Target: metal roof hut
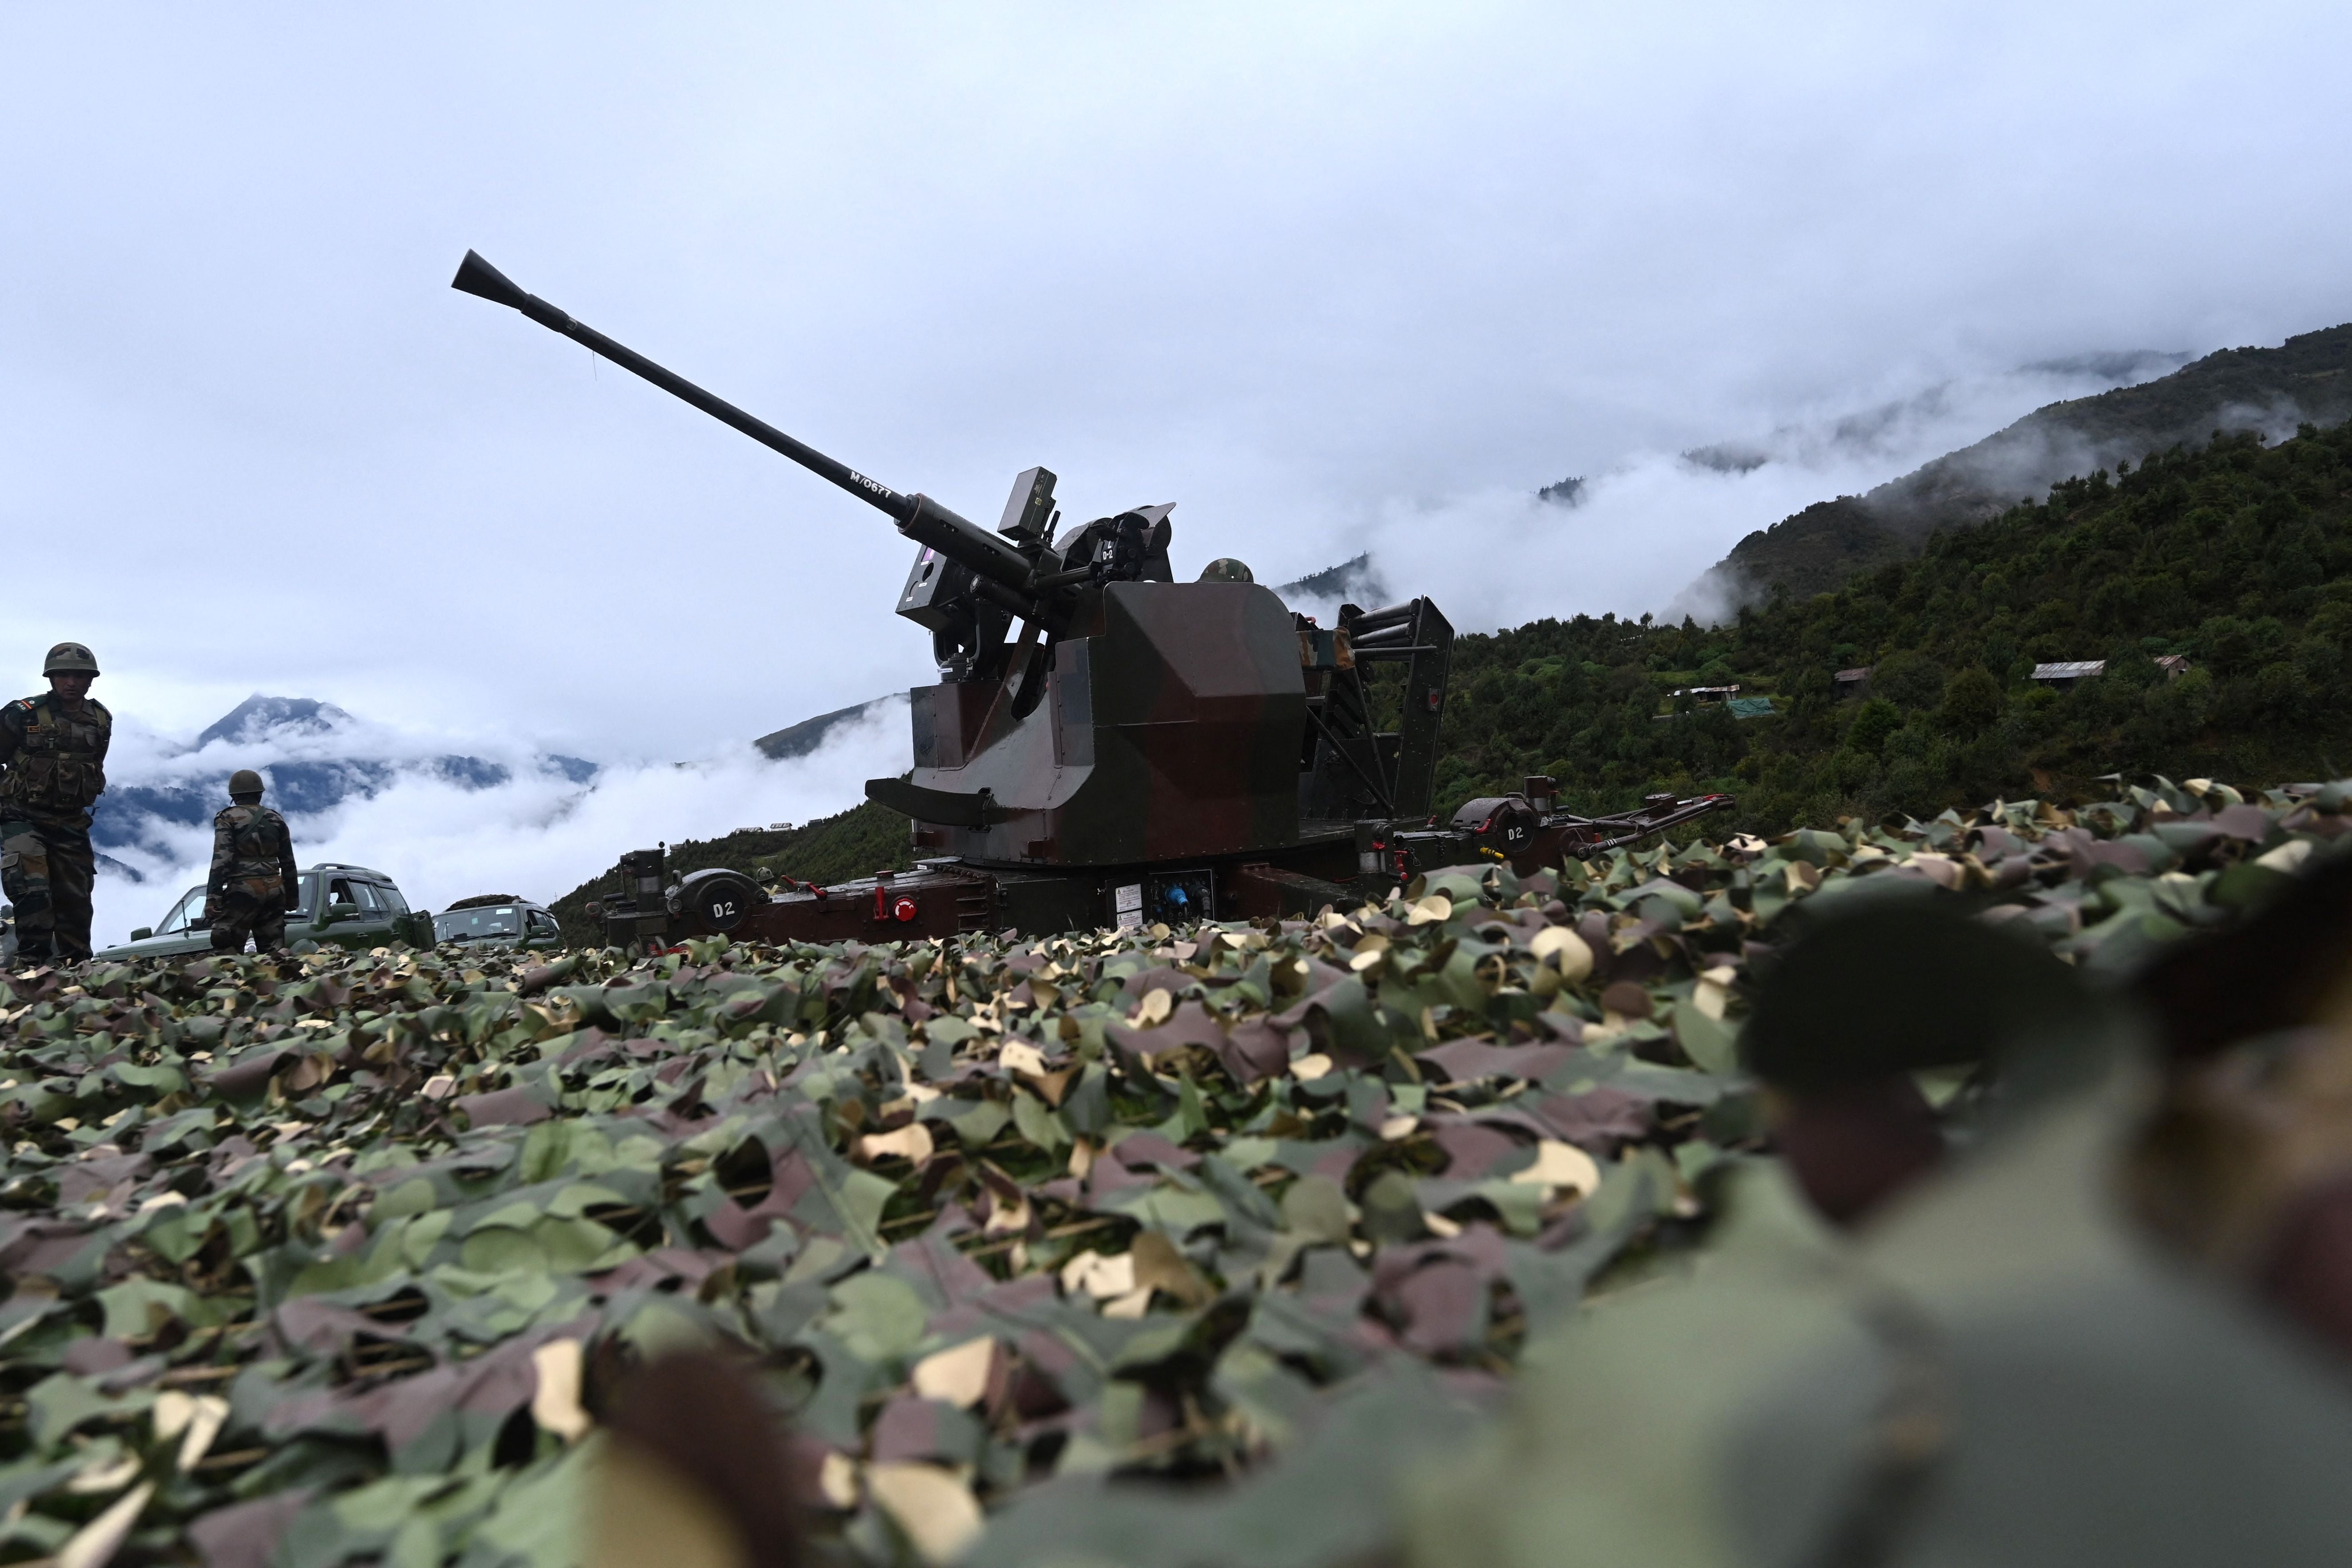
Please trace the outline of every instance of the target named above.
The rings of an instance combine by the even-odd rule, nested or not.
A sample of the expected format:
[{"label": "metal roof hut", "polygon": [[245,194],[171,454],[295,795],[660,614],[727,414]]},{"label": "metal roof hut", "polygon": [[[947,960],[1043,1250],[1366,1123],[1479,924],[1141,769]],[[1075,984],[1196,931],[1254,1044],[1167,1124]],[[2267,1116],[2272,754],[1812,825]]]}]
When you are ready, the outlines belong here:
[{"label": "metal roof hut", "polygon": [[2050,686],[2059,691],[2070,691],[2082,680],[2103,674],[2106,664],[2105,660],[2090,660],[2045,663],[2037,664],[2030,678],[2033,681]]}]

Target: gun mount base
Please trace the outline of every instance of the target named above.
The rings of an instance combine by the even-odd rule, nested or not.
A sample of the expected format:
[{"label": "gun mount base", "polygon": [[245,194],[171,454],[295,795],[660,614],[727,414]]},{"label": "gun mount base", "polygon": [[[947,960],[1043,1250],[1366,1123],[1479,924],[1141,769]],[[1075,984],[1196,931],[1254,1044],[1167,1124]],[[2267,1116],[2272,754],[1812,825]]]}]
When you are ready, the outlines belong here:
[{"label": "gun mount base", "polygon": [[1011,931],[1022,936],[1199,921],[1300,918],[1381,898],[1420,873],[1466,864],[1506,864],[1523,873],[1633,844],[1736,804],[1728,795],[1652,798],[1638,811],[1594,819],[1548,811],[1523,794],[1471,802],[1444,827],[1405,828],[1378,821],[1327,825],[1280,852],[1117,867],[1003,866],[957,858],[922,860],[912,869],[820,887],[796,884],[772,893],[733,870],[701,870],[672,885],[661,875],[662,850],[637,851],[625,858],[622,889],[600,905],[607,941],[620,947],[657,948],[711,934],[772,943],[899,941]]}]

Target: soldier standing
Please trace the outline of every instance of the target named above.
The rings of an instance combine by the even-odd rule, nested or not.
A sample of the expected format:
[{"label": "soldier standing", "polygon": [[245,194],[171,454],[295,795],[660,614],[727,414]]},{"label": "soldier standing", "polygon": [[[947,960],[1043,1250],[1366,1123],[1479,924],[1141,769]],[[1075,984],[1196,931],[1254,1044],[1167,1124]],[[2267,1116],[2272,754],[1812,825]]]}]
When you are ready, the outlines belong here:
[{"label": "soldier standing", "polygon": [[248,934],[262,952],[285,946],[285,914],[299,905],[299,887],[289,827],[280,815],[260,804],[265,786],[257,772],[242,768],[228,780],[232,804],[215,817],[215,842],[205,906],[215,952],[241,952]]},{"label": "soldier standing", "polygon": [[94,857],[89,832],[90,808],[105,787],[103,763],[110,740],[111,715],[87,693],[100,671],[87,646],[66,641],[49,649],[44,667],[51,690],[0,707],[0,882],[16,910],[19,959],[37,962],[86,960],[89,955]]}]

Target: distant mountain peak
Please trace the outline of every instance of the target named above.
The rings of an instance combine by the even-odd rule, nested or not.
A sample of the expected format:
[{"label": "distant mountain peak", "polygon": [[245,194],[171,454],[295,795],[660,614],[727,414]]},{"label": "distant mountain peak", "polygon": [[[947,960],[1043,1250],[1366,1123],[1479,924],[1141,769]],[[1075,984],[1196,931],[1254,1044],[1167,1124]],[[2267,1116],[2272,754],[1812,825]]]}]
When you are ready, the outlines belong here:
[{"label": "distant mountain peak", "polygon": [[1682,459],[1694,467],[1726,474],[1745,474],[1763,467],[1771,460],[1771,453],[1752,443],[1730,441],[1689,449],[1681,454]]},{"label": "distant mountain peak", "polygon": [[784,761],[806,756],[815,752],[836,730],[858,721],[891,699],[879,698],[804,720],[761,737],[752,743],[770,761]]},{"label": "distant mountain peak", "polygon": [[202,731],[194,743],[198,751],[215,742],[252,743],[269,739],[328,734],[352,721],[350,713],[333,705],[316,700],[255,693]]},{"label": "distant mountain peak", "polygon": [[1280,585],[1275,592],[1286,601],[1296,598],[1335,600],[1355,599],[1377,605],[1386,602],[1387,590],[1378,568],[1366,552],[1336,565]]},{"label": "distant mountain peak", "polygon": [[[472,793],[509,784],[517,771],[509,762],[461,752],[430,751],[376,730],[331,702],[255,693],[205,729],[190,750],[157,760],[145,768],[120,766],[94,810],[93,839],[98,847],[168,857],[175,830],[203,827],[227,801],[226,785],[233,767],[252,767],[262,774],[270,805],[299,823],[354,800],[371,798],[404,778],[434,781]],[[577,786],[593,780],[598,764],[579,757],[543,752],[531,755],[524,771]],[[200,754],[215,742],[238,750],[211,759]]]}]

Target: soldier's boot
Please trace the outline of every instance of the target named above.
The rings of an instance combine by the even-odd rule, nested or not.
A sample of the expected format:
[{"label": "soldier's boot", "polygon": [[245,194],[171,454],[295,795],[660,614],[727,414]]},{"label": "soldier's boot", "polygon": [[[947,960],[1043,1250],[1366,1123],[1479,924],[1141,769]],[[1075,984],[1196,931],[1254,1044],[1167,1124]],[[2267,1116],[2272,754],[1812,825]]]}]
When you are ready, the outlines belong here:
[{"label": "soldier's boot", "polygon": [[15,908],[19,962],[47,962],[56,951],[47,846],[31,823],[11,822],[0,825],[0,889]]}]

